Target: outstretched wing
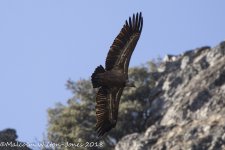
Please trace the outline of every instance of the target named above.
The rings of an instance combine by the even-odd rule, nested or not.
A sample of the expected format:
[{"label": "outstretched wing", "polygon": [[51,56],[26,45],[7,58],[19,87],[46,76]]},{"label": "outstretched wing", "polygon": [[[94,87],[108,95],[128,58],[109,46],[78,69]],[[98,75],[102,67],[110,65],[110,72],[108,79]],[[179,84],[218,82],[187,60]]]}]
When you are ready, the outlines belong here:
[{"label": "outstretched wing", "polygon": [[118,36],[115,39],[108,53],[105,66],[106,66],[106,70],[110,70],[114,67],[117,66],[124,69],[124,70],[126,74],[129,66],[129,63],[131,56],[138,41],[142,30],[143,25],[143,21],[142,14],[140,13],[138,14],[137,12],[136,17],[134,14],[132,20],[130,16],[129,21],[126,21]]},{"label": "outstretched wing", "polygon": [[110,89],[103,87],[101,87],[98,92],[96,98],[96,116],[97,120],[96,129],[99,137],[104,135],[105,133],[109,131],[113,128],[115,127],[117,120],[119,104],[120,98],[122,94],[123,90],[123,88],[116,88]]}]

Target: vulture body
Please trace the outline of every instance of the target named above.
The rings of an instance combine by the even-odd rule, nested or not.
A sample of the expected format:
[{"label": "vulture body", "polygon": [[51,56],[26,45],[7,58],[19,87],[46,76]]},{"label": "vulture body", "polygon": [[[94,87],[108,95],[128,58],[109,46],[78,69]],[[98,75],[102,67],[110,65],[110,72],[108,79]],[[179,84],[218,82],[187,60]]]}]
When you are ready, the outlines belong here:
[{"label": "vulture body", "polygon": [[133,15],[133,17],[126,21],[118,36],[115,39],[108,53],[105,64],[105,68],[101,65],[97,67],[91,77],[93,88],[99,88],[96,97],[96,115],[97,121],[96,128],[98,136],[102,136],[116,126],[118,113],[119,103],[124,87],[134,87],[134,84],[128,80],[128,69],[131,56],[140,37],[143,25],[143,19],[141,13],[137,13],[136,15]]}]

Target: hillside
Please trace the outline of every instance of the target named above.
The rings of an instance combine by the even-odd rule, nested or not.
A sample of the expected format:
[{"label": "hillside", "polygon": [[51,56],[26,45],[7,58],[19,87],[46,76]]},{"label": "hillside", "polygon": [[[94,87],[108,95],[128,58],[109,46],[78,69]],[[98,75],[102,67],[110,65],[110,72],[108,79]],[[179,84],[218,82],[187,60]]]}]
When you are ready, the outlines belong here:
[{"label": "hillside", "polygon": [[221,42],[218,46],[211,48],[207,46],[187,51],[180,55],[176,56],[170,55],[166,56],[158,70],[154,75],[157,81],[155,87],[151,91],[149,99],[151,105],[149,108],[148,121],[150,125],[144,133],[136,133],[130,134],[122,138],[117,144],[115,149],[118,150],[171,150],[206,150],[204,149],[216,150],[225,149],[225,80],[225,42]]},{"label": "hillside", "polygon": [[1,131],[0,132],[0,150],[31,150],[28,146],[27,148],[27,144],[23,142],[21,142],[17,140],[18,136],[17,137],[16,130],[14,129],[7,128],[9,129],[5,129]]}]

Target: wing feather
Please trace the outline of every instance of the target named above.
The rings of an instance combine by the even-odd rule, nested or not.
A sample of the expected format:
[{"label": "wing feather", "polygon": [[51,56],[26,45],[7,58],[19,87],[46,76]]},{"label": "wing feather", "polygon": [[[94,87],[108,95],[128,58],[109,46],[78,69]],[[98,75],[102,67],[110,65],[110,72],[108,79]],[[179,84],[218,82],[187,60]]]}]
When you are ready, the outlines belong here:
[{"label": "wing feather", "polygon": [[111,129],[111,125],[109,121],[108,120],[108,112],[109,114],[108,108],[107,93],[107,89],[103,87],[101,87],[98,92],[96,98],[96,117],[97,121],[96,128],[98,135],[99,136],[101,136],[106,132]]},{"label": "wing feather", "polygon": [[[127,20],[126,20],[124,25],[119,34],[115,39],[112,45],[111,46],[107,56],[105,66],[106,66],[106,70],[110,70],[114,67],[117,66],[122,68],[126,71],[129,66],[129,61],[135,47],[140,36],[142,30],[143,22],[142,14],[140,13],[138,14],[137,12],[136,16],[134,15]],[[127,63],[126,64],[126,65],[123,64]]]},{"label": "wing feather", "polygon": [[106,132],[110,131],[111,129],[115,127],[117,120],[119,104],[120,98],[122,94],[123,88],[115,88],[112,90],[105,87],[101,87],[98,92],[96,98],[96,116],[97,120],[96,129],[99,137],[103,136]]}]

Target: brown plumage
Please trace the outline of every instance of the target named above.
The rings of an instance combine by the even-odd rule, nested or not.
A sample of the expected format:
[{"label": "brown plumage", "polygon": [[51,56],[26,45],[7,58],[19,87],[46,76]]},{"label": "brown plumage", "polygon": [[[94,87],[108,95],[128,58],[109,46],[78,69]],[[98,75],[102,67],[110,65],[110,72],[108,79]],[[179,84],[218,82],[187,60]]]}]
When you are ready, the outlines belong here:
[{"label": "brown plumage", "polygon": [[125,86],[134,87],[133,83],[129,82],[128,77],[128,69],[131,56],[140,37],[143,25],[142,13],[138,13],[131,18],[127,21],[126,21],[118,36],[115,39],[108,53],[105,64],[105,69],[101,65],[97,67],[91,77],[93,88],[99,88],[96,97],[96,115],[97,121],[96,128],[98,136],[102,136],[116,126],[120,98],[122,94],[123,90]]}]

